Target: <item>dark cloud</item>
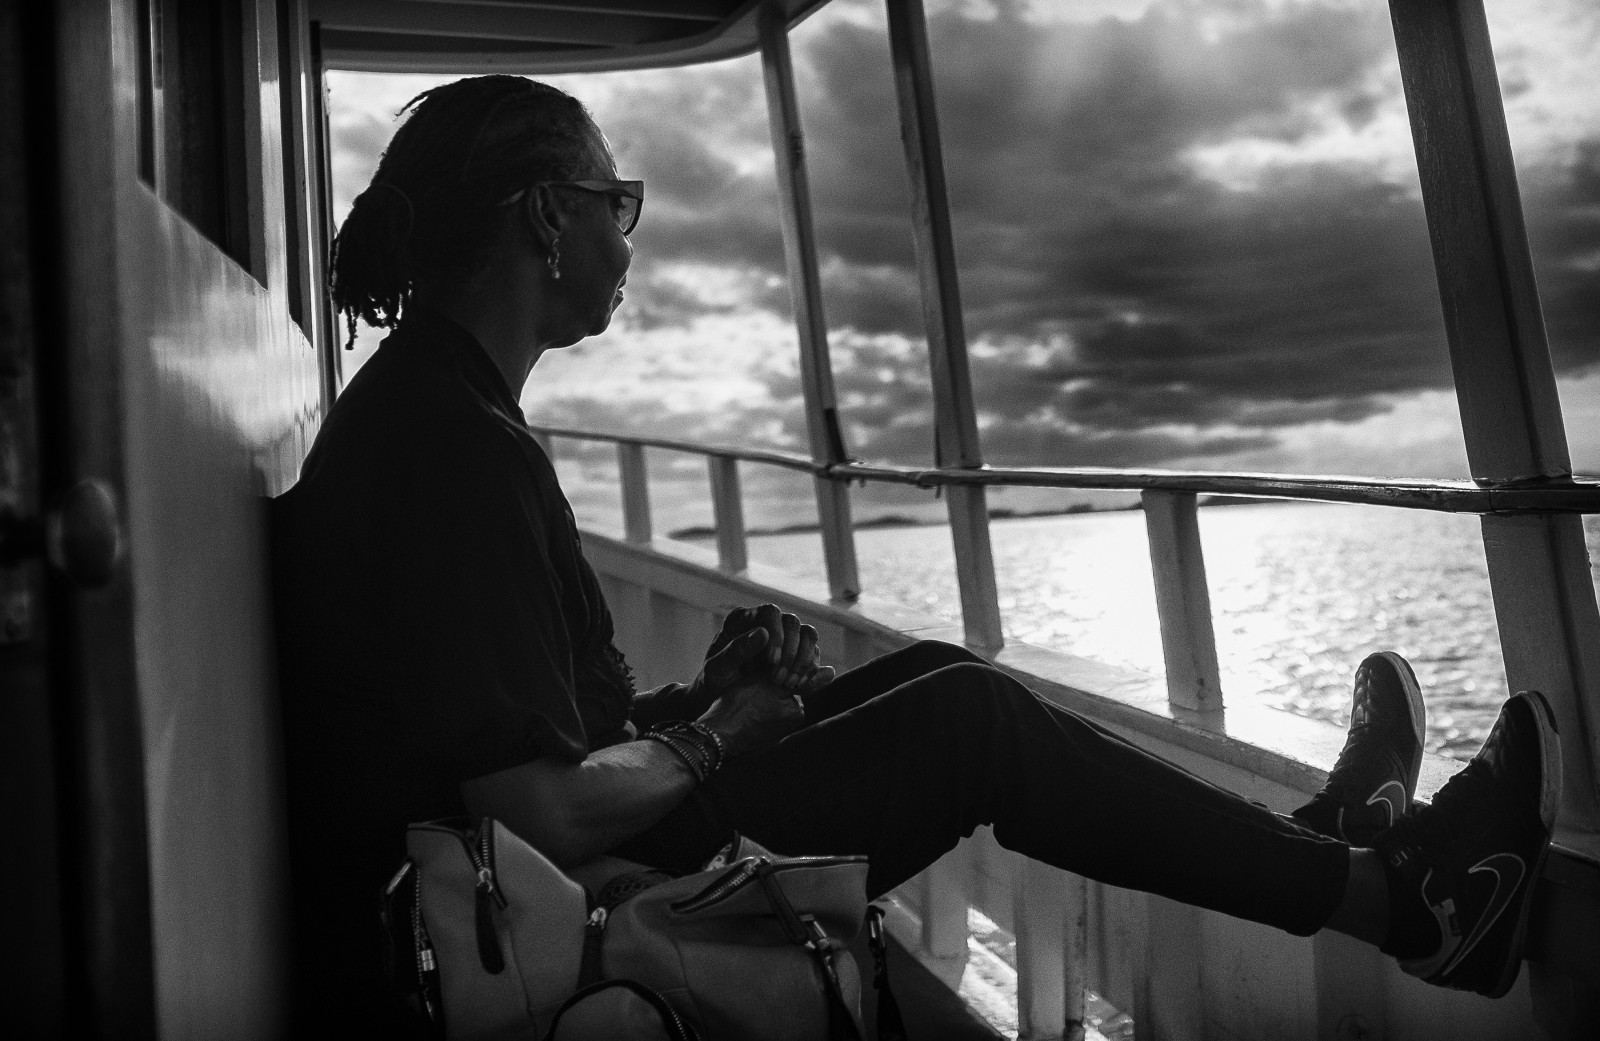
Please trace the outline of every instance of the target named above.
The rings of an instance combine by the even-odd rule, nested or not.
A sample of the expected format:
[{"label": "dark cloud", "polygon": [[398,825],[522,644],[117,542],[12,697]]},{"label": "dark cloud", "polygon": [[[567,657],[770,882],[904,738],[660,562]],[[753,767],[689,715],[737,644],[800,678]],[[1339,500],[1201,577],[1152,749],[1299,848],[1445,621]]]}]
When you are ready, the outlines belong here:
[{"label": "dark cloud", "polygon": [[1559,371],[1587,369],[1600,362],[1600,138],[1578,141],[1566,162],[1551,162],[1523,171],[1523,200],[1552,352]]},{"label": "dark cloud", "polygon": [[[1280,430],[1309,423],[1353,423],[1384,413],[1407,394],[1451,385],[1427,228],[1414,181],[1395,185],[1364,163],[1331,161],[1270,168],[1249,184],[1225,185],[1198,172],[1194,151],[1246,139],[1296,144],[1335,118],[1357,132],[1400,103],[1388,17],[1381,5],[1158,2],[1138,19],[1034,24],[999,2],[995,19],[968,18],[957,7],[930,13],[939,103],[975,389],[991,459],[1058,464],[1147,464],[1271,447]],[[931,407],[923,352],[872,348],[876,333],[920,344],[923,328],[891,67],[883,27],[828,10],[803,25],[794,38],[840,403],[853,449],[866,456],[924,462],[931,456]],[[708,310],[752,307],[787,315],[789,302],[759,63],[753,59],[642,77],[600,114],[625,169],[651,183],[625,323],[680,326]],[[1600,139],[1521,169],[1526,210],[1557,368],[1576,373],[1600,361]],[[771,377],[773,402],[738,421],[804,444],[798,385],[792,376]],[[736,300],[707,295],[692,280],[653,278],[683,264],[712,264],[740,273]],[[1222,5],[1232,20],[1208,23]]]}]

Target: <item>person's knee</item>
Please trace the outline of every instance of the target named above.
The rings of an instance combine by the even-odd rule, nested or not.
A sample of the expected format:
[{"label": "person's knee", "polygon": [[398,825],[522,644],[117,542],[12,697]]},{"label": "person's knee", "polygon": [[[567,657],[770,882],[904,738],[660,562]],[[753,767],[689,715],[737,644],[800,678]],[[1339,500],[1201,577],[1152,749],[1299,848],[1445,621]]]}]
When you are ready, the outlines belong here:
[{"label": "person's knee", "polygon": [[985,659],[963,646],[939,640],[920,640],[906,647],[906,653],[913,656],[930,671],[961,664],[969,664],[987,666]]},{"label": "person's knee", "polygon": [[925,710],[950,720],[949,725],[985,729],[982,724],[997,717],[1013,717],[1037,699],[1030,690],[1005,673],[986,662],[979,661],[960,661],[941,669],[931,677],[930,692],[936,692]]},{"label": "person's knee", "polygon": [[982,805],[996,789],[993,783],[1006,774],[1030,733],[1040,727],[1041,704],[1029,689],[1006,674],[985,663],[961,661],[944,668],[897,692],[906,698],[896,731],[899,739],[918,749],[921,757],[961,777],[972,790],[972,798]]}]

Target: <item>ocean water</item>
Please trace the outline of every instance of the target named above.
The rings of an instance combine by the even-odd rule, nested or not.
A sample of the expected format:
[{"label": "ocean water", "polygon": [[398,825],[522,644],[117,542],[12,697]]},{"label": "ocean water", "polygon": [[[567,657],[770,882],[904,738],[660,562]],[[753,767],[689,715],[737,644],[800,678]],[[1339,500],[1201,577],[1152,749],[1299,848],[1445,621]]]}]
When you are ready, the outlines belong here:
[{"label": "ocean water", "polygon": [[[1507,692],[1477,517],[1383,508],[1289,503],[1204,508],[1200,520],[1225,700],[1236,704],[1245,697],[1320,719],[1346,724],[1351,681],[1359,661],[1373,650],[1398,650],[1413,663],[1429,707],[1429,749],[1456,758],[1470,758],[1485,736]],[[1007,636],[1161,675],[1164,671],[1142,513],[1131,511],[994,521],[991,526],[1001,610]],[[860,530],[857,545],[863,590],[953,620],[960,616],[949,531],[943,526]],[[750,557],[770,566],[815,576],[822,568],[820,537],[809,533],[752,537]],[[1585,521],[1591,560],[1600,557],[1600,524]]]}]

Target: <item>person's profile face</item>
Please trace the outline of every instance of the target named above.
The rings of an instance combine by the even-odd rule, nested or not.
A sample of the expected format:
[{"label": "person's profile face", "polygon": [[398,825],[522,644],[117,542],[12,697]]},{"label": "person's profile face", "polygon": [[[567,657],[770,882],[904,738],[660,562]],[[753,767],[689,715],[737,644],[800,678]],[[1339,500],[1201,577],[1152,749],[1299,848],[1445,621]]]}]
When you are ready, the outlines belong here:
[{"label": "person's profile face", "polygon": [[[570,200],[573,232],[571,245],[561,244],[563,275],[572,279],[569,289],[576,316],[585,326],[585,335],[596,335],[608,326],[613,312],[623,299],[622,288],[633,254],[632,245],[616,222],[613,198],[603,194],[574,191]],[[617,180],[618,176],[610,151],[600,130],[592,125],[589,132],[588,154],[583,179]]]}]

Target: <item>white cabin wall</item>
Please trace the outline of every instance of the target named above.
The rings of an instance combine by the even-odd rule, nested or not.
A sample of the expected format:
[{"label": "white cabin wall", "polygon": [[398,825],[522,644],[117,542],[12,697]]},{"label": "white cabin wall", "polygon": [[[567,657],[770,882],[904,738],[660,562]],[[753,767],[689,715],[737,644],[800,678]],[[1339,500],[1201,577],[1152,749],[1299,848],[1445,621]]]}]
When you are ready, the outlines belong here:
[{"label": "white cabin wall", "polygon": [[163,1039],[279,1037],[284,1029],[287,904],[279,727],[268,588],[264,497],[291,483],[314,430],[321,396],[316,351],[288,316],[275,3],[263,0],[246,12],[246,75],[259,71],[259,90],[247,84],[253,272],[226,256],[137,177],[135,127],[137,4],[118,0],[114,25],[119,107],[118,248],[123,422],[128,478],[127,535],[134,587],[137,676],[144,727],[158,1027]]}]

